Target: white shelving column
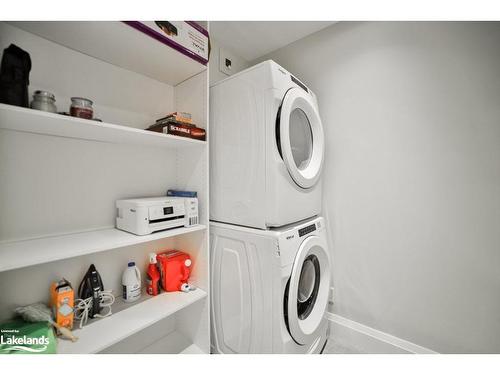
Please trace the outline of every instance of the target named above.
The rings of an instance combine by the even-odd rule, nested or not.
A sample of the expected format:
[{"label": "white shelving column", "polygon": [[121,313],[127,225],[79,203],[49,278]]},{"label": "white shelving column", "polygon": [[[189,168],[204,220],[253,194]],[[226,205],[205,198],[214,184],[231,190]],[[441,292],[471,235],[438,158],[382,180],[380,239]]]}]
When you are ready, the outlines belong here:
[{"label": "white shelving column", "polygon": [[[75,291],[89,266],[94,263],[102,277],[106,289],[112,289],[117,297],[111,317],[94,320],[74,333],[81,338],[76,344],[59,340],[58,351],[64,353],[210,353],[209,296],[209,203],[208,142],[143,131],[154,120],[171,111],[191,112],[195,123],[208,131],[208,68],[123,24],[115,22],[77,22],[0,23],[0,50],[13,43],[29,52],[32,60],[30,91],[41,89],[55,92],[60,111],[72,96],[86,96],[95,100],[97,110],[104,122],[91,121],[0,104],[0,284],[4,290],[0,299],[0,322],[12,318],[15,307],[41,301],[48,302],[50,284],[64,277],[71,282]],[[148,236],[137,236],[114,229],[115,199],[165,195],[167,188],[196,190],[199,198],[200,226],[159,232]],[[143,296],[137,303],[127,304],[120,301],[121,275],[128,261],[133,260],[145,276],[149,253],[175,249],[189,253],[193,261],[191,281],[198,289],[189,293],[163,293],[156,297]]]},{"label": "white shelving column", "polygon": [[[177,241],[180,248],[193,249],[199,248],[197,258],[199,266],[194,276],[198,285],[208,293],[204,306],[199,305],[178,318],[179,330],[192,339],[194,345],[186,353],[192,353],[198,350],[205,352],[210,352],[210,312],[209,251],[209,233],[208,228],[204,233],[201,244],[196,241],[196,237],[179,237]],[[207,138],[207,146],[194,152],[187,149],[179,150],[177,162],[179,171],[184,170],[184,164],[187,160],[193,167],[192,175],[180,175],[178,179],[180,189],[195,190],[199,192],[199,199],[204,205],[200,207],[201,223],[209,227],[209,146]],[[189,108],[198,108],[193,114],[194,121],[201,124],[206,129],[209,137],[209,78],[207,70],[177,86],[175,90],[175,99],[176,107],[183,111]],[[201,313],[202,318],[199,325],[192,324]],[[199,176],[193,179],[193,175]]]}]

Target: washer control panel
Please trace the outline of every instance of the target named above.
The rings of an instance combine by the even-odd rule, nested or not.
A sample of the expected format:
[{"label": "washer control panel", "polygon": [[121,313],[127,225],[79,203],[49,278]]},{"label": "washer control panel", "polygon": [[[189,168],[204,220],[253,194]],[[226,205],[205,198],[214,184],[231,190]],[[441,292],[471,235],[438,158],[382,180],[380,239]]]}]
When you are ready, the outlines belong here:
[{"label": "washer control panel", "polygon": [[316,229],[316,224],[313,223],[313,224],[307,226],[299,229],[298,232],[299,233],[299,237],[302,237],[310,233],[315,231],[317,228]]}]

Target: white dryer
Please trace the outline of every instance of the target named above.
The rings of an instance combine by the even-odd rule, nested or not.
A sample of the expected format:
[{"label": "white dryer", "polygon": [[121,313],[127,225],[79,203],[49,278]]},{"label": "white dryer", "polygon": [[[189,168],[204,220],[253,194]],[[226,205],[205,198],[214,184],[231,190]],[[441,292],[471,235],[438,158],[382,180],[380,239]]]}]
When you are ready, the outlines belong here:
[{"label": "white dryer", "polygon": [[210,220],[259,228],[278,227],[318,215],[321,210],[321,176],[324,154],[324,135],[315,95],[312,91],[291,74],[274,62],[269,60],[238,73],[211,86],[210,91]]},{"label": "white dryer", "polygon": [[329,254],[326,238],[326,231],[324,219],[320,217],[278,230],[261,230],[219,223],[211,223],[210,231],[211,249],[211,337],[212,353],[320,353],[326,344],[329,332],[326,315],[331,277]]}]

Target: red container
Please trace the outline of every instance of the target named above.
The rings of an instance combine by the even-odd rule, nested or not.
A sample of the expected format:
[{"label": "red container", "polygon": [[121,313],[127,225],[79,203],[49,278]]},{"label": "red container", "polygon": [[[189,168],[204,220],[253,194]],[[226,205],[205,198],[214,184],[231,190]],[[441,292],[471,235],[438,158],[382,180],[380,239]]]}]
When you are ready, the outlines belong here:
[{"label": "red container", "polygon": [[154,296],[158,295],[160,291],[160,273],[157,266],[157,255],[154,253],[150,253],[150,263],[147,269],[146,288],[147,294]]},{"label": "red container", "polygon": [[157,260],[161,277],[161,288],[168,292],[181,291],[181,285],[188,282],[191,271],[191,266],[192,262],[189,255],[180,251],[175,250],[171,250],[157,255]]}]

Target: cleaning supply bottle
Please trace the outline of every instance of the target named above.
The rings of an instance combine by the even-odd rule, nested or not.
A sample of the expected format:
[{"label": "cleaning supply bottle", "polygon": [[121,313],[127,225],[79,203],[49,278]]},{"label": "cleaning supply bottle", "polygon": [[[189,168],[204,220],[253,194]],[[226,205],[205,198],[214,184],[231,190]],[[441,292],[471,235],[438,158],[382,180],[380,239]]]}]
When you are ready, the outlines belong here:
[{"label": "cleaning supply bottle", "polygon": [[149,295],[155,296],[159,294],[159,290],[160,274],[157,265],[156,253],[149,253],[149,265],[147,269],[146,290]]},{"label": "cleaning supply bottle", "polygon": [[135,266],[135,262],[129,262],[127,267],[123,273],[122,277],[123,299],[126,302],[133,302],[139,299],[141,295],[141,277],[139,269]]}]

